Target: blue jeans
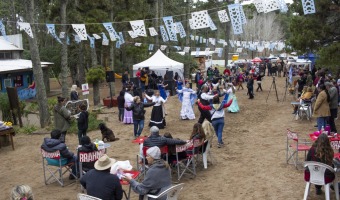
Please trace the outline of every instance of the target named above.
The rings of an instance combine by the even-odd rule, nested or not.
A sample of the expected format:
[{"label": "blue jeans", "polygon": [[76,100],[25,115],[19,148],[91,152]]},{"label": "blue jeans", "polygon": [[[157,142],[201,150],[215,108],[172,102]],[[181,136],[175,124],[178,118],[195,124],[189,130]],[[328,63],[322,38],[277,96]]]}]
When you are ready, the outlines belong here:
[{"label": "blue jeans", "polygon": [[224,124],[224,117],[221,118],[215,119],[212,120],[212,125],[214,128],[216,135],[218,139],[218,143],[223,144],[222,138],[222,134],[225,122]]},{"label": "blue jeans", "polygon": [[133,120],[134,124],[134,136],[138,137],[139,136],[140,136],[143,130],[144,126],[144,120],[134,120],[136,119]]},{"label": "blue jeans", "polygon": [[68,159],[67,163],[68,163],[74,162],[74,166],[73,164],[71,168],[73,174],[76,175],[79,173],[78,163],[78,159],[77,156],[74,155],[72,158],[68,158],[67,161]]},{"label": "blue jeans", "polygon": [[327,117],[317,117],[317,123],[319,132],[320,131],[323,125],[324,129],[325,128],[327,124]]}]

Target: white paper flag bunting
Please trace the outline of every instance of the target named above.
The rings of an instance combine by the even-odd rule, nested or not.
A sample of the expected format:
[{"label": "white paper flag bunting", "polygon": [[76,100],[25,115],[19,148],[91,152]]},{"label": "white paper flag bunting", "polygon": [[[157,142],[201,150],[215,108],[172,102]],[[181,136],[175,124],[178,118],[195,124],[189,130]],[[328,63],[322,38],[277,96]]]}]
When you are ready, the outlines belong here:
[{"label": "white paper flag bunting", "polygon": [[102,32],[102,39],[103,37],[102,41],[102,45],[104,46],[108,46],[109,45],[109,41],[106,36],[104,32]]},{"label": "white paper flag bunting", "polygon": [[161,45],[160,48],[163,52],[167,47],[166,45]]},{"label": "white paper flag bunting", "polygon": [[60,38],[62,39],[65,38],[65,32],[60,32],[59,37]]},{"label": "white paper flag bunting", "polygon": [[73,34],[75,38],[75,41],[77,44],[81,42],[81,40],[79,36],[80,35]]},{"label": "white paper flag bunting", "polygon": [[182,38],[186,37],[186,33],[184,28],[181,22],[176,22],[176,26],[178,31],[180,35],[180,38]]},{"label": "white paper flag bunting", "polygon": [[163,25],[160,26],[160,31],[163,41],[164,42],[170,41],[169,40],[169,38],[167,33]]},{"label": "white paper flag bunting", "polygon": [[203,43],[206,43],[207,41],[208,40],[204,38],[203,41]]},{"label": "white paper flag bunting", "polygon": [[230,21],[228,14],[226,10],[222,10],[218,11],[218,16],[221,23],[224,23]]},{"label": "white paper flag bunting", "polygon": [[217,30],[217,27],[216,26],[209,15],[208,16],[209,26],[212,31]]},{"label": "white paper flag bunting", "polygon": [[258,13],[260,13],[264,12],[264,4],[263,0],[254,0],[253,3],[255,6]]},{"label": "white paper flag bunting", "polygon": [[107,23],[103,23],[103,25],[108,32],[110,37],[111,42],[112,41],[117,41],[115,40],[119,39],[119,35],[118,34],[115,30],[112,25],[113,24],[109,22]]},{"label": "white paper flag bunting", "polygon": [[165,26],[166,27],[170,42],[171,41],[178,41],[177,38],[177,34],[176,36],[177,30],[176,25],[173,21],[173,17],[171,16],[166,16],[168,17],[163,17],[163,19]]},{"label": "white paper flag bunting", "polygon": [[280,8],[280,10],[282,13],[286,13],[288,10],[287,4],[286,4],[285,0],[277,0]]},{"label": "white paper flag bunting", "polygon": [[34,38],[31,28],[30,24],[28,23],[21,22],[17,22],[19,26],[21,32],[23,30],[32,38]]},{"label": "white paper flag bunting", "polygon": [[280,9],[279,5],[277,1],[278,0],[265,0],[264,2],[263,0],[264,6],[264,13],[266,13],[274,11]]},{"label": "white paper flag bunting", "polygon": [[196,57],[199,57],[200,49],[198,46],[196,49]]},{"label": "white paper flag bunting", "polygon": [[132,39],[134,39],[138,37],[137,33],[136,35],[134,31],[128,31],[129,34]]},{"label": "white paper flag bunting", "polygon": [[315,13],[316,11],[315,7],[314,0],[302,0],[303,12],[304,10],[304,15],[311,14]]},{"label": "white paper flag bunting", "polygon": [[145,27],[144,22],[143,20],[137,20],[133,21],[130,21],[130,24],[134,33],[139,36],[147,37],[146,31]]},{"label": "white paper flag bunting", "polygon": [[209,16],[207,10],[202,10],[204,11],[200,11],[191,13],[193,21],[194,25],[193,23],[194,29],[196,29],[206,28],[210,27],[209,19],[208,16]]},{"label": "white paper flag bunting", "polygon": [[214,38],[209,38],[209,42],[213,45],[216,45],[216,39]]},{"label": "white paper flag bunting", "polygon": [[154,27],[150,27],[149,30],[150,36],[154,36],[158,35],[158,34]]},{"label": "white paper flag bunting", "polygon": [[194,23],[195,23],[193,19],[189,19],[189,21],[190,29],[194,29],[192,30],[196,29],[194,25]]},{"label": "white paper flag bunting", "polygon": [[91,35],[87,35],[88,39],[89,37],[90,42],[90,46],[91,48],[95,48],[95,38],[90,36]]},{"label": "white paper flag bunting", "polygon": [[190,47],[184,47],[184,51],[185,53],[189,53],[190,49]]},{"label": "white paper flag bunting", "polygon": [[241,23],[244,24],[248,23],[247,22],[246,17],[244,12],[243,7],[241,4],[239,10],[240,8],[240,11]]},{"label": "white paper flag bunting", "polygon": [[154,48],[154,44],[149,44],[148,50],[151,51],[153,51]]},{"label": "white paper flag bunting", "polygon": [[234,45],[234,41],[230,40],[229,41],[230,45],[233,49]]},{"label": "white paper flag bunting", "polygon": [[122,32],[119,32],[119,39],[120,45],[125,43],[124,37]]},{"label": "white paper flag bunting", "polygon": [[193,42],[195,40],[195,36],[191,35],[190,34],[190,38]]},{"label": "white paper flag bunting", "polygon": [[99,39],[101,39],[101,37],[97,34],[93,34],[93,37],[98,40]]},{"label": "white paper flag bunting", "polygon": [[264,46],[257,46],[257,51],[259,52],[263,52],[264,48]]},{"label": "white paper flag bunting", "polygon": [[77,34],[79,36],[80,40],[87,40],[87,34],[85,24],[72,24],[72,26],[74,30]]},{"label": "white paper flag bunting", "polygon": [[223,44],[224,48],[226,46],[228,46],[228,44],[229,43],[225,42]]},{"label": "white paper flag bunting", "polygon": [[228,5],[228,7],[230,18],[232,23],[233,31],[234,29],[234,34],[242,34],[243,32],[241,19],[240,12],[239,8],[240,8],[239,4],[230,4],[232,5]]},{"label": "white paper flag bunting", "polygon": [[134,45],[139,47],[143,44],[141,43],[135,43],[136,44]]}]

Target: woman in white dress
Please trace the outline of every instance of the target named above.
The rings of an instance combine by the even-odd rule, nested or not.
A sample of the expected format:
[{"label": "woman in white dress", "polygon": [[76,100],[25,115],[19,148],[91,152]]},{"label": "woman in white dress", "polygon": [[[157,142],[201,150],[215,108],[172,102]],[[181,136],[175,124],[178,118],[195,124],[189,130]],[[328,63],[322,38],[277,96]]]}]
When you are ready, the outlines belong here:
[{"label": "woman in white dress", "polygon": [[182,119],[187,119],[191,120],[195,119],[195,115],[193,109],[193,105],[197,97],[196,92],[190,88],[190,86],[188,82],[182,89],[183,90],[177,90],[178,95],[180,100],[182,103],[182,107],[180,113],[181,120]]},{"label": "woman in white dress", "polygon": [[151,113],[151,117],[149,125],[149,127],[156,126],[160,129],[164,129],[166,125],[165,116],[165,115],[162,104],[166,103],[167,99],[163,99],[160,95],[160,93],[159,91],[155,91],[155,94],[151,97],[146,94],[145,93],[145,97],[155,103],[155,105],[154,105]]},{"label": "woman in white dress", "polygon": [[[133,124],[133,114],[132,112],[134,111],[129,111],[125,109],[124,110],[124,114],[123,123],[126,124]],[[125,107],[129,107],[133,102],[133,96],[128,92],[130,92],[129,89],[125,92],[124,96],[125,102]]]}]

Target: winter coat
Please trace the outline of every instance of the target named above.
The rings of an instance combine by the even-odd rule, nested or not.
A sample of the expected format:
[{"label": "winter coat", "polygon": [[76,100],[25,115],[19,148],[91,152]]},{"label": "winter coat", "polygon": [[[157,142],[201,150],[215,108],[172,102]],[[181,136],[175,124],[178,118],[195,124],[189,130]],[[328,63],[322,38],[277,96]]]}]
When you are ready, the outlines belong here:
[{"label": "winter coat", "polygon": [[[78,157],[79,159],[79,154],[80,152],[84,152],[88,153],[91,152],[98,151],[98,150],[95,144],[91,143],[90,144],[86,144],[81,146],[81,147],[78,148]],[[94,169],[94,165],[95,161],[92,162],[82,163],[82,169],[86,171],[91,170],[89,169]]]},{"label": "winter coat", "polygon": [[74,154],[68,150],[68,149],[65,143],[62,143],[59,139],[45,138],[44,137],[44,142],[41,146],[41,148],[48,152],[54,152],[58,150],[59,150],[61,155],[63,158],[67,158],[69,159],[73,158]]},{"label": "winter coat", "polygon": [[[140,183],[133,179],[129,182],[133,190],[137,193],[141,195],[149,194],[153,194],[156,195],[164,191],[170,187],[171,186],[171,182],[170,169],[165,165],[164,160],[154,160],[154,162],[150,167],[148,171],[147,171],[143,181]],[[168,197],[164,196],[166,197],[159,198],[159,200],[164,200]]]},{"label": "winter coat", "polygon": [[169,138],[164,137],[159,135],[159,133],[151,133],[151,135],[144,141],[143,146],[150,147],[156,146],[161,147],[165,146],[166,145],[181,145],[186,144],[186,142],[181,140]]},{"label": "winter coat", "polygon": [[138,103],[133,103],[128,107],[126,107],[126,110],[131,111],[132,109],[133,113],[133,119],[136,120],[144,120],[145,118],[145,112],[144,107],[149,107],[154,105],[156,103],[152,102],[154,103],[142,103],[136,104]]},{"label": "winter coat", "polygon": [[83,111],[79,114],[79,118],[77,120],[78,130],[87,130],[88,128],[88,121],[89,113],[87,111]]},{"label": "winter coat", "polygon": [[70,122],[69,122],[71,114],[70,112],[66,107],[59,104],[54,107],[54,121],[55,129],[57,129],[63,132],[67,131],[70,127]]},{"label": "winter coat", "polygon": [[78,92],[77,91],[73,91],[70,93],[70,97],[71,101],[77,101],[79,99],[78,94]]},{"label": "winter coat", "polygon": [[336,87],[334,86],[332,86],[328,91],[328,92],[330,96],[330,101],[329,103],[330,109],[337,109],[338,105],[338,92]]},{"label": "winter coat", "polygon": [[327,95],[325,91],[322,91],[318,94],[314,107],[313,117],[326,117],[330,116],[330,109],[329,104],[327,100]]}]

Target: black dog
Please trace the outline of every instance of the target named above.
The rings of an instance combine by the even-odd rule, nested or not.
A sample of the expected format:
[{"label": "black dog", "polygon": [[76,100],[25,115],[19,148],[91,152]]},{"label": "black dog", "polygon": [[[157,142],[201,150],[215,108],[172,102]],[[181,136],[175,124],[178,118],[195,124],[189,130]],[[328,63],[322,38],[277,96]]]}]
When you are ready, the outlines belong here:
[{"label": "black dog", "polygon": [[101,130],[102,137],[102,141],[106,141],[103,139],[107,139],[105,140],[109,142],[112,141],[116,141],[120,139],[118,138],[116,138],[112,130],[107,127],[106,126],[104,123],[100,123],[99,125],[99,129]]}]

